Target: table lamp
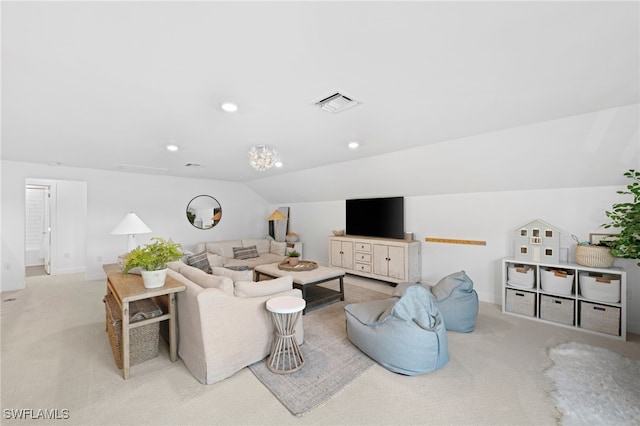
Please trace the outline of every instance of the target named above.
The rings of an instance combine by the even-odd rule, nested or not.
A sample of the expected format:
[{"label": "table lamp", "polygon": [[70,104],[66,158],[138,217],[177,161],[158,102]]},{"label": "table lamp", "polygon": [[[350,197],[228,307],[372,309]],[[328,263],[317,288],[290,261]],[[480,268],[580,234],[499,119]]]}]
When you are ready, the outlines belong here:
[{"label": "table lamp", "polygon": [[128,248],[127,252],[130,252],[137,247],[135,236],[137,234],[149,233],[152,232],[141,220],[135,213],[132,212],[127,214],[117,226],[111,232],[112,235],[128,235]]},{"label": "table lamp", "polygon": [[[276,209],[267,219],[269,221],[275,221],[287,220],[287,217],[283,215],[280,211]],[[276,221],[276,242],[277,241],[279,241],[278,238],[278,225]]]}]

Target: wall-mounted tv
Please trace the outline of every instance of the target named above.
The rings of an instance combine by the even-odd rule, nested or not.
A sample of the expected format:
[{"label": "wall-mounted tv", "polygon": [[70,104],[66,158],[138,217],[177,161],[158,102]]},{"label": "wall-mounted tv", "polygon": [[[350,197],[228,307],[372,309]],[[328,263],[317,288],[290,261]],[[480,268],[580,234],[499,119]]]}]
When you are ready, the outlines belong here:
[{"label": "wall-mounted tv", "polygon": [[385,198],[350,199],[346,200],[346,234],[349,235],[400,239],[404,238],[404,197],[388,197]]}]

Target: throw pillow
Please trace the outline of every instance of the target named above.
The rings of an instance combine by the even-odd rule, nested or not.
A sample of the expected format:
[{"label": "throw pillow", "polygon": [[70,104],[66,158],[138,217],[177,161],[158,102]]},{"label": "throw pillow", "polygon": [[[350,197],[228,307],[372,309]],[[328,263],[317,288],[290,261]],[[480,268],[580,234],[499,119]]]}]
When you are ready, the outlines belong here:
[{"label": "throw pillow", "polygon": [[253,277],[253,273],[251,270],[241,271],[236,271],[222,267],[212,267],[212,274],[217,276],[221,276],[231,278],[233,282],[240,281],[251,281]]},{"label": "throw pillow", "polygon": [[205,272],[209,272],[210,267],[208,258],[207,253],[203,251],[203,252],[191,255],[187,257],[188,265],[195,267]]},{"label": "throw pillow", "polygon": [[281,242],[271,241],[270,248],[270,253],[275,254],[281,256],[285,256],[286,247],[286,243],[285,242]]},{"label": "throw pillow", "polygon": [[234,283],[234,294],[238,297],[255,297],[268,296],[290,290],[293,288],[292,276],[284,276],[284,277],[256,282],[250,281],[238,281]]},{"label": "throw pillow", "polygon": [[234,257],[235,259],[239,259],[243,260],[253,258],[259,257],[258,250],[257,252],[257,247],[254,245],[247,247],[233,247]]},{"label": "throw pillow", "polygon": [[220,267],[224,266],[225,261],[224,257],[217,254],[207,253],[207,257],[208,259],[209,265],[211,268],[216,267]]}]

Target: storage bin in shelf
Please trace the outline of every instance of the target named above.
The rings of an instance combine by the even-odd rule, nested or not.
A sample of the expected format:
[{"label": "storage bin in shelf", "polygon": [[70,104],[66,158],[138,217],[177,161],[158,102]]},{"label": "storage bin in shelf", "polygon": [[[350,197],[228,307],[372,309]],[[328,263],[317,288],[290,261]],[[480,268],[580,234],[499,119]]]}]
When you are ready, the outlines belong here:
[{"label": "storage bin in shelf", "polygon": [[562,269],[546,267],[542,267],[540,270],[540,278],[542,291],[563,295],[568,295],[572,294],[574,279],[574,271]]},{"label": "storage bin in shelf", "polygon": [[509,312],[515,313],[531,317],[535,317],[536,313],[536,293],[506,288],[506,299],[505,310]]},{"label": "storage bin in shelf", "polygon": [[620,302],[620,276],[615,275],[591,272],[581,272],[577,275],[579,276],[580,294],[585,298],[596,301],[603,302],[616,303]]},{"label": "storage bin in shelf", "polygon": [[540,318],[545,320],[567,325],[575,325],[575,300],[571,299],[541,294],[540,307]]},{"label": "storage bin in shelf", "polygon": [[580,301],[580,327],[586,329],[616,336],[621,336],[620,327],[621,309],[618,307],[598,304],[585,301]]},{"label": "storage bin in shelf", "polygon": [[508,279],[507,284],[515,287],[528,289],[534,287],[535,281],[535,268],[529,265],[517,264],[509,264],[507,274]]}]

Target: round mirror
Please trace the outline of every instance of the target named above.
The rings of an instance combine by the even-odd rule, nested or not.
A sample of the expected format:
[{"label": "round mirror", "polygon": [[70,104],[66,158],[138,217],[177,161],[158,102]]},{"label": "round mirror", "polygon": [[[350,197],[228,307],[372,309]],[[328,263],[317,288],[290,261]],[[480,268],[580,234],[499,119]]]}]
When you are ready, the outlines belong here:
[{"label": "round mirror", "polygon": [[215,198],[207,195],[200,195],[193,198],[188,204],[186,211],[186,215],[189,222],[195,227],[199,229],[210,229],[217,225],[221,219],[222,215],[222,211],[221,206]]}]

